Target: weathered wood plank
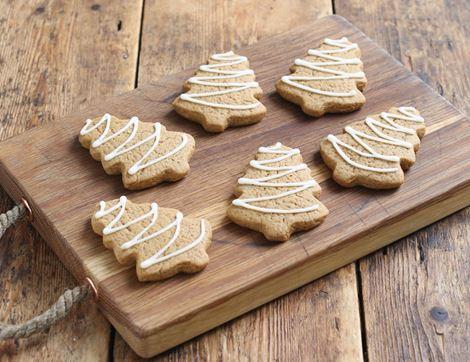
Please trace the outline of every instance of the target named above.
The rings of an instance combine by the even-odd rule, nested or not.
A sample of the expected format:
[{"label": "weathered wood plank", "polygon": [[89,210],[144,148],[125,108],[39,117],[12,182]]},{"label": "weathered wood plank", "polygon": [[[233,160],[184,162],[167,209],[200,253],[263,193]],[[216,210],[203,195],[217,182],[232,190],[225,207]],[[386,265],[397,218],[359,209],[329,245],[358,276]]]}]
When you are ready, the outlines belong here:
[{"label": "weathered wood plank", "polygon": [[[81,108],[100,97],[132,89],[135,83],[138,40],[142,6],[141,2],[113,1],[30,1],[2,2],[0,6],[0,99],[2,106],[0,110],[0,139],[11,137],[35,126],[48,122],[73,109]],[[49,307],[66,288],[74,287],[77,283],[33,228],[21,223],[7,233],[0,242],[0,287],[1,293],[0,320],[8,322],[22,321],[36,315]],[[0,343],[0,359],[20,361],[72,360],[107,360],[110,326],[92,302],[76,308],[68,318],[50,329],[48,333],[30,339]],[[0,210],[5,210],[13,205],[2,190],[0,196]]]},{"label": "weathered wood plank", "polygon": [[266,0],[257,1],[241,0],[234,1],[214,0],[195,1],[187,0],[151,0],[145,2],[138,81],[139,86],[157,80],[162,76],[190,68],[197,64],[206,62],[209,55],[215,53],[252,44],[271,35],[279,34],[291,29],[296,26],[307,23],[332,13],[331,2],[326,0],[305,1],[301,0],[286,1]]},{"label": "weathered wood plank", "polygon": [[[350,357],[356,360],[360,358],[362,352],[360,336],[354,267],[346,267],[317,282],[303,288],[200,337],[166,354],[161,358],[172,360],[210,357],[214,359],[243,360],[264,352],[272,358],[294,358],[300,352],[305,352],[304,356],[319,352],[325,352],[323,347],[327,341],[334,341],[335,348],[330,350],[328,355],[333,360]],[[226,50],[250,44],[268,36],[283,32],[295,26],[331,13],[331,2],[322,0],[309,2],[297,1],[287,2],[265,1],[248,2],[244,1],[228,2],[216,1],[194,2],[146,1],[143,28],[139,73],[139,84],[155,81],[162,75],[173,73],[204,61],[211,52]],[[137,357],[117,333],[115,341],[115,360],[129,360]],[[292,320],[301,309],[306,317],[305,323],[294,323]],[[336,287],[327,296],[323,292],[331,283]],[[281,329],[269,328],[274,323],[287,327]],[[326,302],[317,305],[311,301],[319,299]],[[296,349],[302,341],[303,348]],[[313,324],[323,328],[311,328]],[[337,324],[341,324],[341,329],[337,329]]]},{"label": "weathered wood plank", "polygon": [[468,281],[470,277],[468,262],[470,255],[468,250],[470,209],[464,210],[426,228],[360,262],[368,353],[370,360],[391,361],[401,360],[430,361],[463,361],[468,358],[469,334],[468,335],[470,317]]},{"label": "weathered wood plank", "polygon": [[[468,359],[470,306],[470,293],[468,282],[470,277],[468,241],[470,237],[470,210],[466,209],[428,227],[396,244],[361,261],[360,265],[365,319],[367,352],[370,360],[464,360]],[[468,35],[470,31],[470,12],[466,0],[419,2],[400,0],[392,2],[335,0],[336,12],[355,22],[367,33],[432,87],[464,112],[470,113],[470,52],[468,48]]]}]

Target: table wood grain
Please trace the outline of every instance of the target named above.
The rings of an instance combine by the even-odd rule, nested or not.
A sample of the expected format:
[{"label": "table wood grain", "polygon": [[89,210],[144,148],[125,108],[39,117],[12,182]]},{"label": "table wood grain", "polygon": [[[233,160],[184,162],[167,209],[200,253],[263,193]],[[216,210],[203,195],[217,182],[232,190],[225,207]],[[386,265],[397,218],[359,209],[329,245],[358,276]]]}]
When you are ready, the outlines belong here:
[{"label": "table wood grain", "polygon": [[[97,101],[101,97],[119,93],[204,61],[204,57],[209,51],[246,45],[333,12],[345,16],[461,110],[469,112],[470,54],[465,45],[469,33],[470,15],[464,0],[431,3],[394,0],[389,2],[367,1],[213,1],[31,1],[0,3],[0,82],[1,86],[0,138],[4,139]],[[251,360],[261,359],[284,360],[463,360],[468,347],[470,297],[467,282],[469,278],[469,209],[455,214],[412,235],[399,242],[201,336],[160,356],[157,360]],[[68,287],[76,283],[33,229],[22,223],[6,234],[0,243],[0,287],[1,293],[0,320],[19,321],[46,309]],[[27,341],[0,343],[0,358],[19,360],[132,360],[138,358],[95,309],[87,305],[76,309],[71,316],[50,329],[48,333]],[[11,207],[11,201],[2,193],[0,199],[1,210]]]}]

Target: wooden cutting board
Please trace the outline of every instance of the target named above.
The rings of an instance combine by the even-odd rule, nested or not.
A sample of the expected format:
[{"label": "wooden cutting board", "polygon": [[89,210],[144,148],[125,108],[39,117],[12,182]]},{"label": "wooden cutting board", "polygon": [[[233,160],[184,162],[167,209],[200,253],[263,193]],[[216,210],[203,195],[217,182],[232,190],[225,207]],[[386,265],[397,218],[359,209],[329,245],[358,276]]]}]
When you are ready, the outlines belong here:
[{"label": "wooden cutting board", "polygon": [[[145,356],[157,354],[315,279],[470,204],[470,128],[468,120],[450,104],[343,18],[331,16],[237,51],[247,56],[265,93],[262,100],[269,112],[261,123],[215,135],[206,133],[199,125],[184,120],[172,110],[171,102],[180,92],[182,84],[197,68],[163,78],[158,82],[113,98],[53,123],[34,129],[0,144],[0,182],[14,200],[27,199],[33,210],[33,224],[80,283],[89,276],[97,286],[101,310],[138,354]],[[100,237],[91,230],[90,217],[96,202],[119,197],[123,193],[136,202],[158,201],[161,206],[178,208],[187,215],[208,217],[215,230],[213,244],[209,250],[211,262],[203,272],[195,275],[180,275],[164,282],[138,283],[134,268],[119,266],[111,251],[103,247]],[[288,242],[281,244],[269,243],[259,234],[231,223],[225,215],[235,185],[259,146],[278,142],[299,148],[323,189],[320,199],[331,211],[323,225],[311,231],[297,234]],[[416,163],[406,174],[405,184],[397,190],[375,191],[362,188],[344,189],[333,182],[319,155],[319,141],[329,133],[337,133],[348,123],[402,104],[419,108],[428,126]],[[170,129],[190,132],[196,139],[196,152],[190,163],[191,171],[185,179],[137,192],[124,191],[119,176],[109,176],[78,143],[77,136],[87,117],[95,117],[106,112],[123,118],[138,115],[142,121],[160,121]],[[308,48],[317,46],[324,37],[340,38],[344,35],[361,46],[368,84],[365,94],[368,102],[360,111],[345,115],[328,115],[316,120],[304,114],[298,107],[283,100],[274,90],[275,81],[287,73],[294,59],[303,56]]]}]

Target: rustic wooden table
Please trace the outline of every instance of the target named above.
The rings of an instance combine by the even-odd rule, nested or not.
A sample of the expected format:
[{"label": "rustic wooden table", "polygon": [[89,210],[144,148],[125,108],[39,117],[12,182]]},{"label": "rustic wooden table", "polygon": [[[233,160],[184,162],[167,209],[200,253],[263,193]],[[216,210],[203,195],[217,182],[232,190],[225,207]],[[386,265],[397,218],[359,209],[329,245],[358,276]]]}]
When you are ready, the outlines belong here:
[{"label": "rustic wooden table", "polygon": [[[336,13],[346,17],[461,110],[470,113],[470,52],[466,47],[470,30],[470,10],[466,0],[417,2],[404,0],[382,1],[378,0],[242,1],[139,0],[53,1],[24,0],[15,2],[0,1],[0,101],[0,139],[11,137],[110,95],[120,93],[190,66],[204,62],[210,52],[249,44],[325,15]],[[470,312],[469,269],[470,209],[466,209],[407,237],[392,245],[174,349],[156,358],[163,360],[265,360],[463,360],[468,356]],[[34,230],[25,224],[20,224],[5,235],[0,244],[0,321],[20,321],[37,314],[52,304],[65,288],[74,286],[76,282]],[[93,305],[87,304],[75,309],[71,316],[51,328],[48,333],[30,339],[0,343],[0,360],[133,360],[138,358]],[[12,206],[11,200],[0,190],[0,211]]]}]

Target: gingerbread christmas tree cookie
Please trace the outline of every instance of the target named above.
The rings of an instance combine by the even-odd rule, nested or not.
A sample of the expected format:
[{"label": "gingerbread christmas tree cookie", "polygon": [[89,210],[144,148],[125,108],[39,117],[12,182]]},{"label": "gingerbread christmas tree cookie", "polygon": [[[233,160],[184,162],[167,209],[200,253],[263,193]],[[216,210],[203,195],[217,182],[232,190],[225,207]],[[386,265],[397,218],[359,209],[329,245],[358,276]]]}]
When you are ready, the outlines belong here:
[{"label": "gingerbread christmas tree cookie", "polygon": [[276,84],[277,91],[285,99],[301,106],[304,112],[315,117],[319,117],[326,113],[350,112],[360,108],[365,102],[365,98],[362,92],[366,85],[367,80],[363,71],[363,65],[360,59],[360,51],[358,45],[344,37],[336,40],[326,38],[318,49],[309,49],[307,56],[302,59],[296,59],[294,64],[291,68],[291,75],[283,76]]},{"label": "gingerbread christmas tree cookie", "polygon": [[185,133],[168,131],[163,124],[142,122],[136,117],[129,119],[122,120],[105,113],[104,117],[87,120],[85,125],[80,132],[79,140],[83,147],[87,148],[94,159],[101,162],[107,174],[122,174],[123,183],[126,188],[134,190],[150,187],[164,181],[175,181],[184,177],[190,171],[188,162],[194,150],[195,144],[193,137]]},{"label": "gingerbread christmas tree cookie", "polygon": [[259,101],[262,95],[262,91],[255,79],[254,71],[249,68],[248,58],[230,52],[212,55],[207,64],[201,66],[194,76],[185,83],[183,89],[186,93],[181,94],[173,103],[176,112],[185,118],[201,124],[207,132],[221,132],[230,126],[241,126],[259,122],[266,113],[266,109]]},{"label": "gingerbread christmas tree cookie", "polygon": [[380,114],[368,117],[363,121],[356,122],[345,127],[344,133],[337,135],[329,135],[321,144],[321,155],[327,166],[333,170],[333,179],[342,186],[348,187],[360,185],[376,189],[383,189],[396,188],[404,182],[404,171],[413,165],[416,160],[416,154],[420,145],[420,139],[425,135],[425,125],[424,120],[416,109],[412,107],[399,107]]},{"label": "gingerbread christmas tree cookie", "polygon": [[203,269],[210,262],[206,251],[211,242],[211,226],[207,220],[182,216],[181,212],[175,209],[159,207],[157,203],[135,204],[123,197],[107,202],[101,201],[98,206],[92,218],[92,227],[96,233],[103,236],[103,242],[106,248],[112,249],[119,263],[126,265],[136,264],[137,277],[141,281],[150,281],[166,279],[178,273],[194,273]]},{"label": "gingerbread christmas tree cookie", "polygon": [[278,143],[268,147],[260,147],[254,160],[250,161],[250,166],[243,177],[238,180],[238,184],[235,190],[235,194],[238,198],[234,200],[228,210],[228,217],[235,223],[263,233],[268,240],[279,241],[287,241],[293,232],[310,229],[320,224],[328,214],[327,208],[317,200],[321,190],[319,185],[312,177],[310,168],[304,163],[299,150],[290,148]]}]

